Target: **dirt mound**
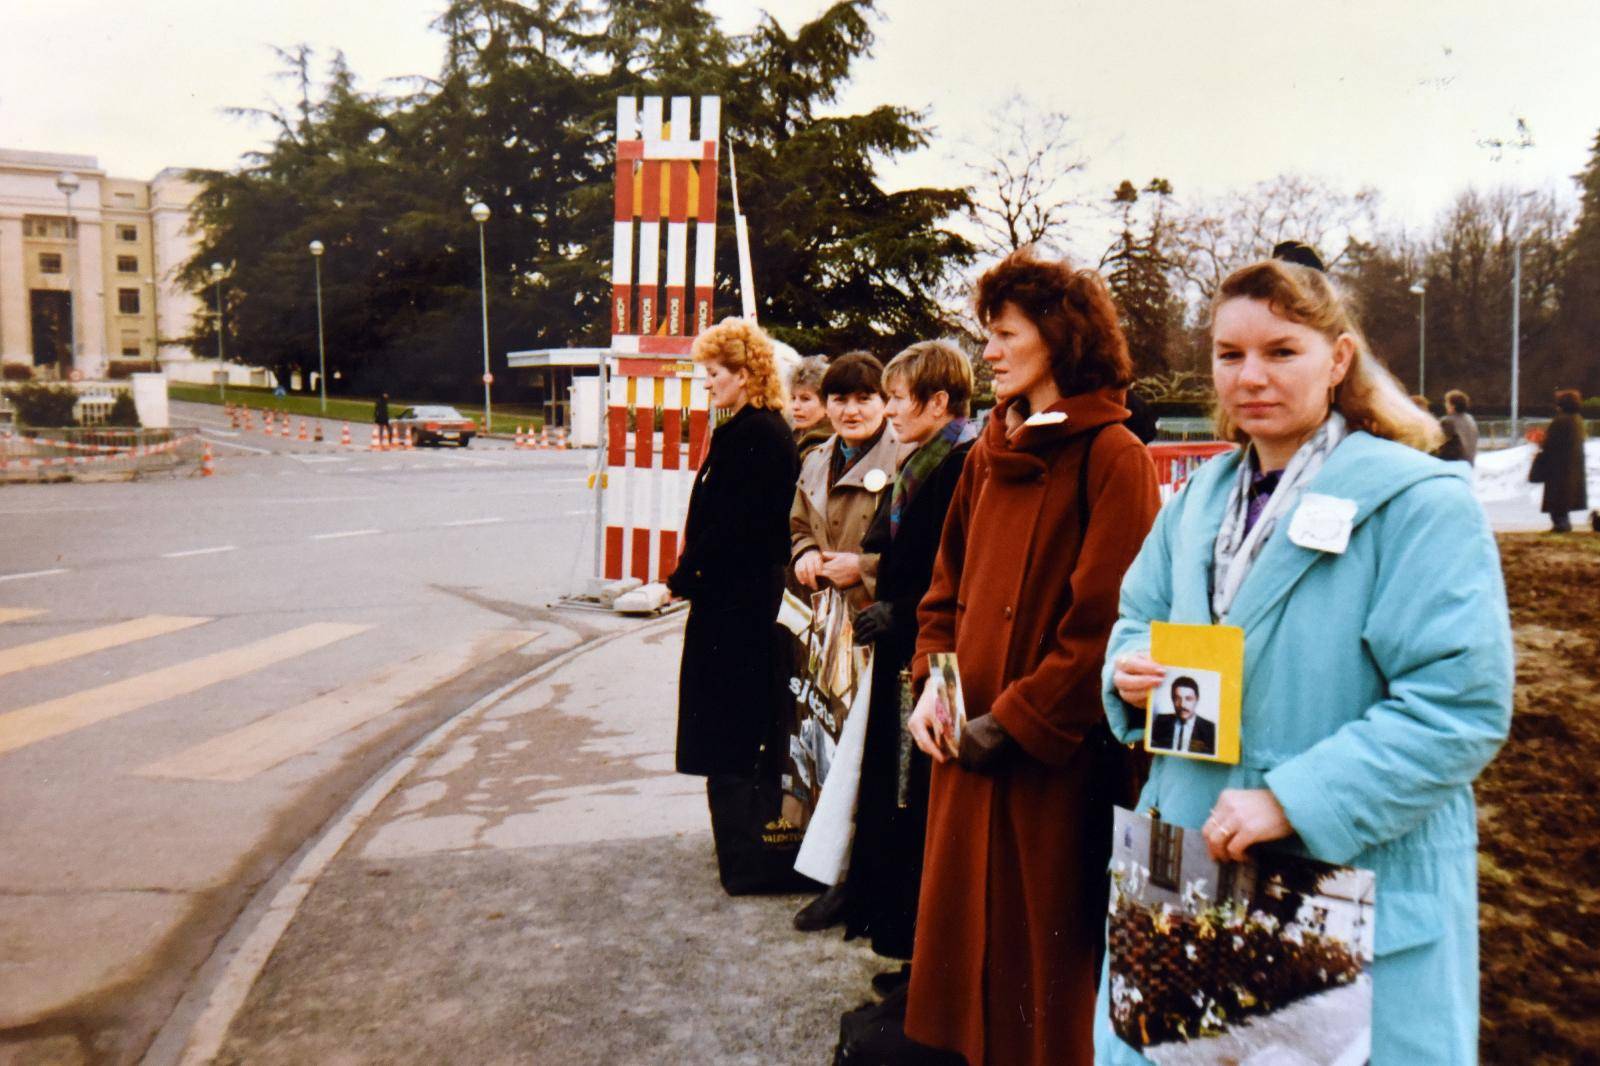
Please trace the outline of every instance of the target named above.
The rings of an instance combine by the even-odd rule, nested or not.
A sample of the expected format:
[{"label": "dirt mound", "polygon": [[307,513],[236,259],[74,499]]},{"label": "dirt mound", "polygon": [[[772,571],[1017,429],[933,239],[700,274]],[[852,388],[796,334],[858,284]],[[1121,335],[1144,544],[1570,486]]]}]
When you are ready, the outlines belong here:
[{"label": "dirt mound", "polygon": [[1585,533],[1561,536],[1516,534],[1499,537],[1517,647],[1517,692],[1510,740],[1478,782],[1481,898],[1482,1054],[1485,1063],[1545,1064],[1591,1062],[1600,1058],[1600,834],[1600,552],[1600,538]]}]

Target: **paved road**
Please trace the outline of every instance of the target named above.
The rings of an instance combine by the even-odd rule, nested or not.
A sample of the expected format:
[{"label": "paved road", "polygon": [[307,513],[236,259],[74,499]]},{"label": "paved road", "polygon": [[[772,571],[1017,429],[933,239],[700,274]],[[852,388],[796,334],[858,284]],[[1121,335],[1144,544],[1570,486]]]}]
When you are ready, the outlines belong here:
[{"label": "paved road", "polygon": [[249,896],[369,778],[435,724],[536,665],[614,625],[606,618],[547,609],[587,571],[591,555],[584,453],[514,451],[497,441],[480,448],[383,454],[230,431],[215,407],[177,404],[174,422],[201,425],[216,447],[218,477],[164,477],[137,483],[22,485],[0,487],[0,842],[0,1063],[66,1034],[94,1062],[134,1062]]}]

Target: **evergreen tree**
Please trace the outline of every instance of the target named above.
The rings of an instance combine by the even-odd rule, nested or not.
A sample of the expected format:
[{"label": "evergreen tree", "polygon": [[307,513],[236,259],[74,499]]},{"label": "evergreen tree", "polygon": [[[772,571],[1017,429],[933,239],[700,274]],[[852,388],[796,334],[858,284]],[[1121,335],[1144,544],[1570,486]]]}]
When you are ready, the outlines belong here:
[{"label": "evergreen tree", "polygon": [[1586,396],[1600,394],[1600,133],[1596,133],[1588,164],[1574,179],[1579,186],[1580,200],[1578,220],[1565,240],[1565,260],[1558,287],[1560,309],[1558,373],[1561,387],[1579,387]]},{"label": "evergreen tree", "polygon": [[[1122,229],[1115,242],[1102,259],[1101,266],[1118,307],[1138,377],[1165,373],[1181,345],[1184,307],[1171,282],[1171,266],[1165,247],[1168,234],[1164,204],[1173,191],[1166,179],[1154,178],[1141,190],[1125,179],[1113,193],[1111,200],[1122,216]],[[1136,234],[1135,210],[1143,195],[1153,206],[1143,235]]]}]

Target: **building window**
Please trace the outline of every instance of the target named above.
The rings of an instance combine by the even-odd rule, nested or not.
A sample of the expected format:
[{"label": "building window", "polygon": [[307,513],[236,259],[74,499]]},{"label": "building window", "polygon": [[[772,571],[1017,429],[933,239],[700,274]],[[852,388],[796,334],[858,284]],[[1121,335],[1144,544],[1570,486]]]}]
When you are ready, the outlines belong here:
[{"label": "building window", "polygon": [[114,195],[118,203],[132,205],[135,201],[135,197],[133,193],[127,192],[116,192]]},{"label": "building window", "polygon": [[40,272],[46,274],[62,274],[63,266],[62,256],[56,253],[40,253],[39,258]]},{"label": "building window", "polygon": [[137,241],[138,237],[137,227],[134,225],[126,225],[120,224],[116,226],[117,234],[117,240],[125,242],[132,242]]},{"label": "building window", "polygon": [[122,331],[120,346],[123,357],[141,357],[142,352],[139,334],[135,331]]},{"label": "building window", "polygon": [[24,237],[68,239],[76,234],[76,220],[70,220],[64,217],[24,216]]},{"label": "building window", "polygon": [[135,288],[119,288],[118,293],[118,302],[119,312],[123,314],[140,314],[140,291]]},{"label": "building window", "polygon": [[1169,823],[1157,821],[1151,825],[1149,875],[1150,883],[1176,891],[1181,879],[1183,829]]},{"label": "building window", "polygon": [[117,267],[117,271],[121,273],[137,273],[138,269],[138,258],[135,256],[118,255],[116,261]]}]

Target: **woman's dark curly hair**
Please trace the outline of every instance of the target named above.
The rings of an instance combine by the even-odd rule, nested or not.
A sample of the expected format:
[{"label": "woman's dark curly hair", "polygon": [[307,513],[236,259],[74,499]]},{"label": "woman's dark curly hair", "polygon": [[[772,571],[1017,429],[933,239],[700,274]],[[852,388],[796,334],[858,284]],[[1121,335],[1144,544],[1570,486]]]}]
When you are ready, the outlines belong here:
[{"label": "woman's dark curly hair", "polygon": [[1133,367],[1116,308],[1104,282],[1095,271],[1075,269],[1065,262],[1039,258],[1029,247],[1015,251],[982,275],[978,282],[974,302],[979,322],[987,328],[1008,302],[1015,305],[1038,329],[1050,352],[1052,374],[1063,397],[1109,387],[1124,388],[1133,381]]}]

